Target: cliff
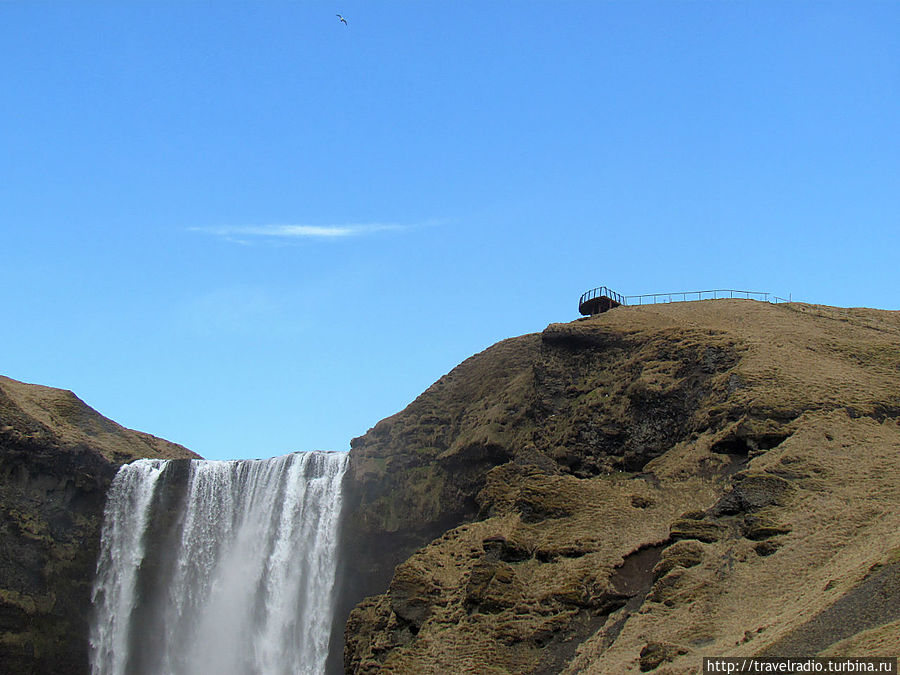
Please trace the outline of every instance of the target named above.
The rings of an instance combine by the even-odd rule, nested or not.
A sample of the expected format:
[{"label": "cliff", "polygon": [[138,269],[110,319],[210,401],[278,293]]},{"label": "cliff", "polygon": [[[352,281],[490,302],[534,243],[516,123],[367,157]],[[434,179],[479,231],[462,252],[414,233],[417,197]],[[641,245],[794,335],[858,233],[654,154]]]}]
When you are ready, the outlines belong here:
[{"label": "cliff", "polygon": [[696,672],[702,655],[898,654],[900,642],[900,313],[742,300],[720,300],[624,308],[499,343],[462,363],[403,410],[353,441],[347,481],[347,518],[343,533],[345,583],[339,620],[357,603],[346,624],[345,671],[352,673],[558,673]]},{"label": "cliff", "polygon": [[[499,343],[459,365],[403,410],[353,441],[346,481],[337,630],[347,637],[342,655],[338,644],[328,670],[355,673],[693,673],[704,655],[896,655],[900,642],[900,312],[735,300],[623,308]],[[70,392],[0,379],[0,664],[15,673],[87,673],[87,620],[106,489],[120,464],[141,457],[190,458],[185,448],[117,425],[87,406]],[[172,484],[184,478],[186,464],[180,464]]]},{"label": "cliff", "polygon": [[120,464],[142,457],[184,458],[197,456],[180,446],[149,435],[124,428],[101,416],[69,391],[22,383],[0,376],[0,663],[3,671],[25,675],[32,673],[89,673],[87,636],[91,586],[98,550],[106,491]]}]

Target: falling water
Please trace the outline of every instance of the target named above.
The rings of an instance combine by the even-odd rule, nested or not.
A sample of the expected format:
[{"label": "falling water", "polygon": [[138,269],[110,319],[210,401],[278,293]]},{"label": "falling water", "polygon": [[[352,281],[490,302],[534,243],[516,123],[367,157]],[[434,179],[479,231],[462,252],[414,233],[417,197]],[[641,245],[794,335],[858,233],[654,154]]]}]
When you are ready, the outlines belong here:
[{"label": "falling water", "polygon": [[167,474],[175,463],[158,460],[142,460],[123,466],[110,487],[93,595],[95,614],[90,633],[93,675],[198,675],[202,674],[245,675],[318,674],[324,672],[330,636],[338,522],[341,503],[341,482],[348,457],[343,453],[299,453],[262,461],[192,461],[183,494],[163,496]]}]

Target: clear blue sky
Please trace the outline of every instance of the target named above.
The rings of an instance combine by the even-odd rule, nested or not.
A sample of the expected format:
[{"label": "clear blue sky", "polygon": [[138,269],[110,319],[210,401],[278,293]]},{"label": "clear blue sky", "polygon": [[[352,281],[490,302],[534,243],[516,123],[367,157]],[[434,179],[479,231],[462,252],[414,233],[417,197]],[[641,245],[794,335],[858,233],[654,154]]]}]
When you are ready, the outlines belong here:
[{"label": "clear blue sky", "polygon": [[403,407],[459,361],[501,339],[577,318],[577,296],[601,283],[627,294],[725,287],[767,291],[807,302],[898,309],[900,282],[900,2],[606,2],[299,0],[289,2],[0,2],[0,283],[3,287],[0,374],[69,389],[120,423],[179,442],[210,458],[269,456],[304,449],[346,449],[350,439]]}]

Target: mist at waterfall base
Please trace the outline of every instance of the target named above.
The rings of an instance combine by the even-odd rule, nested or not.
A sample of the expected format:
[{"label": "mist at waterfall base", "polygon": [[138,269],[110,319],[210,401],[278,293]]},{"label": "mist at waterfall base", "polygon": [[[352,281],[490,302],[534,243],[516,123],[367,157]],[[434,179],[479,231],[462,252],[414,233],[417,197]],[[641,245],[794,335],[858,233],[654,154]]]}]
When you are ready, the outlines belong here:
[{"label": "mist at waterfall base", "polygon": [[338,527],[341,508],[341,484],[347,461],[346,453],[296,453],[267,460],[215,461],[141,460],[122,466],[111,485],[104,517],[101,546],[93,592],[94,613],[90,634],[91,666],[93,675],[196,675],[205,674],[240,675],[323,674],[331,632]]}]

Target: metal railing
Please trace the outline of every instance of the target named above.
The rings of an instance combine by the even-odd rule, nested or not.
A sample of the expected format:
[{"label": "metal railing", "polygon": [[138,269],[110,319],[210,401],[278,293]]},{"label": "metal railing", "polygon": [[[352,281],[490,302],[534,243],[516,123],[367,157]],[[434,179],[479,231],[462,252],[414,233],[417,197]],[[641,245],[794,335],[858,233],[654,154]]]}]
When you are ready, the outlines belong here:
[{"label": "metal railing", "polygon": [[733,298],[752,299],[770,302],[770,293],[730,289],[713,289],[711,290],[669,293],[663,293],[625,296],[626,302],[620,304],[638,305],[690,301],[709,299],[720,299]]},{"label": "metal railing", "polygon": [[620,305],[637,305],[692,301],[700,300],[737,298],[742,299],[753,299],[777,304],[792,301],[791,297],[787,298],[780,297],[767,292],[761,292],[732,289],[715,289],[699,291],[648,294],[624,296],[604,286],[589,290],[580,296],[579,303],[580,310],[588,302],[599,297],[606,297]]}]

